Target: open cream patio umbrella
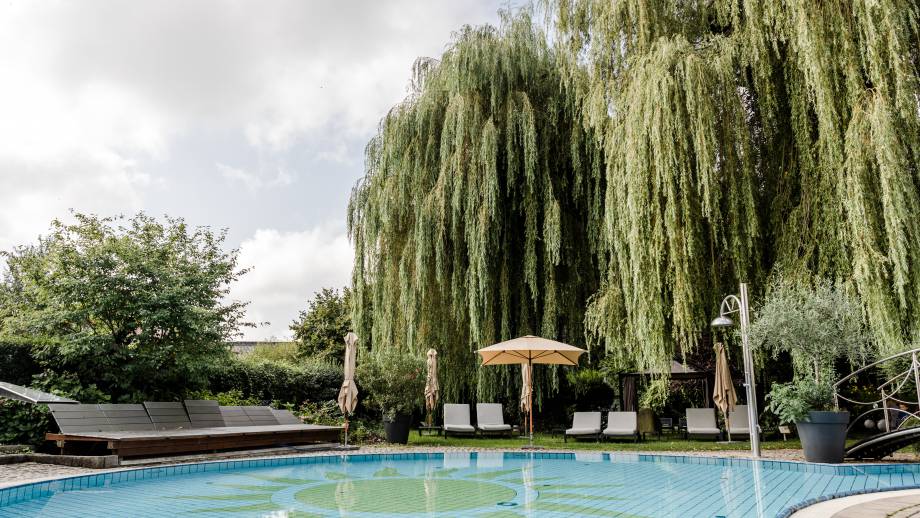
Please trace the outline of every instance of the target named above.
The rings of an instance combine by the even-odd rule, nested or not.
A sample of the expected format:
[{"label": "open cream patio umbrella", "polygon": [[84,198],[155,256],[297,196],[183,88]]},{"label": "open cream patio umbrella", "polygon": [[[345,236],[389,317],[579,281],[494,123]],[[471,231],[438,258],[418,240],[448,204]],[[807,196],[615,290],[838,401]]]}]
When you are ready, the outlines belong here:
[{"label": "open cream patio umbrella", "polygon": [[737,401],[737,397],[732,380],[729,367],[726,350],[722,342],[715,345],[716,358],[715,373],[715,385],[713,393],[713,401],[715,405],[724,415],[728,432],[728,440],[731,441],[729,413],[734,410]]},{"label": "open cream patio umbrella", "polygon": [[529,430],[530,445],[533,445],[532,378],[532,364],[578,365],[579,356],[587,351],[581,348],[544,338],[528,335],[477,350],[482,359],[482,365],[493,365],[522,364],[529,372],[529,384],[527,394],[527,406],[529,410]]},{"label": "open cream patio umbrella", "polygon": [[424,393],[426,410],[428,411],[428,425],[431,426],[432,422],[431,416],[435,409],[439,395],[439,389],[437,373],[437,351],[430,348],[427,352],[427,358],[426,362],[427,368],[426,383]]},{"label": "open cream patio umbrella", "polygon": [[345,444],[347,447],[348,421],[348,417],[355,409],[357,402],[358,391],[354,381],[356,364],[356,346],[358,339],[357,334],[350,332],[345,336],[344,379],[338,397],[338,404],[340,409],[345,415]]}]

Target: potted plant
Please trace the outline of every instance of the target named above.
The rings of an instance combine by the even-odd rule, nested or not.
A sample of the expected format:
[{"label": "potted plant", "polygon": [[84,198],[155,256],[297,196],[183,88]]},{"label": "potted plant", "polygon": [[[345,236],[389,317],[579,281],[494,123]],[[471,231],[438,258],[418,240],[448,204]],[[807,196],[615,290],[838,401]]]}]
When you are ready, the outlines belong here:
[{"label": "potted plant", "polygon": [[767,397],[769,410],[776,414],[782,424],[794,423],[799,432],[806,460],[810,462],[838,463],[843,461],[849,412],[841,411],[835,406],[833,384],[837,378],[835,367],[838,360],[845,359],[852,365],[864,363],[871,352],[870,343],[860,304],[842,288],[825,281],[810,283],[781,281],[772,285],[751,326],[751,340],[754,347],[773,354],[788,353],[792,361],[793,381],[785,384],[775,384]]},{"label": "potted plant", "polygon": [[810,462],[839,463],[843,461],[847,426],[849,421],[849,412],[836,410],[834,402],[832,385],[825,383],[820,383],[810,379],[802,379],[785,384],[776,384],[767,397],[769,404],[767,408],[775,414],[781,423],[795,423],[803,448],[806,460]]},{"label": "potted plant", "polygon": [[412,414],[421,407],[425,382],[425,363],[420,356],[393,350],[368,354],[357,367],[357,380],[367,397],[368,403],[378,409],[382,414],[387,442],[406,444],[408,440]]}]

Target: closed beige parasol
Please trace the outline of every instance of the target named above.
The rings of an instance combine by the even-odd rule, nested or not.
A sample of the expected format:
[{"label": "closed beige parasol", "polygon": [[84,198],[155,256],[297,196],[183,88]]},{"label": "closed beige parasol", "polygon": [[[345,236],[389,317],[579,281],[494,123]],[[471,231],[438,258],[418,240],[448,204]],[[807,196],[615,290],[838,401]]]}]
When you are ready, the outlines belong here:
[{"label": "closed beige parasol", "polygon": [[431,424],[431,414],[436,407],[439,396],[439,389],[437,369],[437,352],[433,349],[429,349],[427,353],[427,361],[426,359],[427,368],[426,383],[424,393],[426,410],[429,412],[429,427]]},{"label": "closed beige parasol", "polygon": [[343,382],[338,397],[338,404],[340,409],[346,417],[345,426],[345,444],[347,444],[348,421],[347,416],[353,412],[357,404],[358,391],[354,381],[356,364],[356,345],[358,341],[357,334],[350,332],[345,336],[344,377]]},{"label": "closed beige parasol", "polygon": [[715,405],[723,414],[726,420],[726,429],[729,430],[728,435],[728,440],[731,441],[729,413],[733,411],[737,402],[737,397],[732,380],[725,348],[723,343],[716,343],[715,348],[716,357],[715,374],[715,385],[713,393],[713,401]]},{"label": "closed beige parasol", "polygon": [[533,442],[532,381],[532,364],[577,365],[580,355],[587,351],[581,348],[544,338],[528,335],[477,350],[482,359],[482,365],[492,365],[521,364],[527,370],[526,379],[527,400],[526,407],[529,412],[529,434],[531,447]]}]

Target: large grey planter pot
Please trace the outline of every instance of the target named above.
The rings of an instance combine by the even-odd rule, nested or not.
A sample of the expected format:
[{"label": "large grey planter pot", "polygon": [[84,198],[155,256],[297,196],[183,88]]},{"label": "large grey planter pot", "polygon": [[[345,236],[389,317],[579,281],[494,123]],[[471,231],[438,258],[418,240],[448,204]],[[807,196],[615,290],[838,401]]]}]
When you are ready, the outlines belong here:
[{"label": "large grey planter pot", "polygon": [[411,416],[407,415],[397,414],[393,421],[384,420],[384,426],[386,438],[389,443],[403,444],[407,444],[409,436],[411,424]]},{"label": "large grey planter pot", "polygon": [[797,422],[796,426],[800,437],[806,461],[821,463],[840,463],[844,461],[846,432],[849,419],[849,412],[821,411],[811,411],[807,422]]}]

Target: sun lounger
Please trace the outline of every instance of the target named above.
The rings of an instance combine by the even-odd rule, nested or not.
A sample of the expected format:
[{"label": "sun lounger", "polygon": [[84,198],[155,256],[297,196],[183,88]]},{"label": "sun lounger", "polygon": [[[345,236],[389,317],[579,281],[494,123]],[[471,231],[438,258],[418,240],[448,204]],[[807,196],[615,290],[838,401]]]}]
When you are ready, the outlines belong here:
[{"label": "sun lounger", "polygon": [[153,422],[142,404],[100,404],[98,406],[105,416],[109,424],[114,430],[125,431],[151,431],[155,430]]},{"label": "sun lounger", "polygon": [[728,419],[728,430],[731,435],[750,435],[751,432],[749,424],[747,405],[737,405],[734,410],[729,412]]},{"label": "sun lounger", "polygon": [[471,425],[470,414],[470,408],[468,404],[444,404],[444,423],[443,430],[446,437],[449,433],[460,434],[475,434],[475,428]]},{"label": "sun lounger", "polygon": [[720,437],[721,432],[717,425],[715,415],[714,409],[710,408],[687,408],[687,437],[710,437],[716,439]]},{"label": "sun lounger", "polygon": [[502,405],[497,403],[478,403],[476,407],[477,415],[477,427],[481,434],[502,434],[506,433],[510,436],[512,432],[512,426],[504,423]]},{"label": "sun lounger", "polygon": [[637,416],[637,412],[608,412],[608,423],[603,432],[604,438],[627,438],[632,439],[638,442],[639,436]]},{"label": "sun lounger", "polygon": [[185,400],[184,404],[190,420],[192,428],[204,428],[225,427],[226,424],[222,415],[217,401],[205,400]]},{"label": "sun lounger", "polygon": [[192,426],[184,405],[180,402],[144,402],[144,406],[156,430],[164,431],[177,430],[184,430],[191,429]]},{"label": "sun lounger", "polygon": [[280,424],[273,413],[271,408],[264,406],[220,406],[219,409],[226,426],[267,426]]},{"label": "sun lounger", "polygon": [[283,425],[290,424],[303,424],[303,421],[302,421],[290,411],[285,409],[271,409],[272,412],[279,424]]},{"label": "sun lounger", "polygon": [[70,433],[101,432],[112,431],[115,429],[109,422],[102,410],[96,404],[49,404],[48,406],[55,421],[61,433]]},{"label": "sun lounger", "polygon": [[601,433],[601,412],[575,412],[573,419],[573,423],[572,427],[566,430],[564,437],[564,442],[567,442],[567,438],[570,436],[577,438],[582,437],[588,437],[592,436],[597,440]]}]

